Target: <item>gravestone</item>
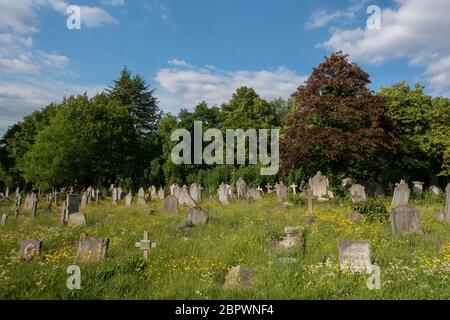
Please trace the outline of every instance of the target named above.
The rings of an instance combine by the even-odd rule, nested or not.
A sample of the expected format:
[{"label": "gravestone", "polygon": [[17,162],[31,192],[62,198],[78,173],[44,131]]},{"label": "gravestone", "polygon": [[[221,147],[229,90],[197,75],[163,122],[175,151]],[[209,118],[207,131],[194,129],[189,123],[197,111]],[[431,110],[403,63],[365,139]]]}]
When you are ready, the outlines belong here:
[{"label": "gravestone", "polygon": [[385,192],[382,186],[378,183],[376,183],[375,186],[374,191],[374,195],[377,196],[385,196]]},{"label": "gravestone", "polygon": [[395,186],[391,207],[395,208],[399,206],[404,206],[408,205],[409,201],[410,194],[410,190],[407,183],[403,180],[402,179],[400,183]]},{"label": "gravestone", "polygon": [[161,186],[158,191],[158,196],[159,200],[164,200],[165,196],[165,193],[163,188]]},{"label": "gravestone", "polygon": [[265,186],[268,194],[273,193],[273,186],[269,183]]},{"label": "gravestone", "polygon": [[225,185],[228,195],[228,199],[234,199],[234,195],[232,186],[231,186],[227,184],[228,185]]},{"label": "gravestone", "polygon": [[180,191],[180,187],[176,184],[172,184],[174,185],[171,185],[170,189],[171,195],[172,195],[176,197],[178,197]]},{"label": "gravestone", "polygon": [[256,189],[258,192],[259,190],[261,197],[264,193],[263,187],[262,189],[259,185]]},{"label": "gravestone", "polygon": [[189,194],[187,187],[188,186],[183,186],[183,187],[180,191],[178,197],[178,201],[180,206],[182,205],[186,205],[191,207],[196,205],[195,204],[195,203]]},{"label": "gravestone", "polygon": [[117,201],[121,201],[123,191],[121,187],[117,188]]},{"label": "gravestone", "polygon": [[442,189],[435,185],[431,185],[433,186],[429,186],[431,187],[429,188],[432,194],[437,195],[441,195],[443,193]]},{"label": "gravestone", "polygon": [[68,223],[70,225],[77,226],[81,226],[86,225],[86,215],[82,213],[74,213],[70,215],[69,214]]},{"label": "gravestone", "polygon": [[309,185],[313,192],[313,195],[318,197],[318,200],[325,200],[327,196],[328,197],[329,193],[328,192],[329,182],[327,177],[323,176],[322,175],[320,171],[318,171],[316,175],[313,177],[309,179]]},{"label": "gravestone", "polygon": [[145,192],[143,188],[141,187],[138,192],[138,204],[142,206],[146,205],[147,203],[145,199]]},{"label": "gravestone", "polygon": [[0,222],[0,226],[4,226],[6,223],[8,219],[8,215],[6,214],[2,214],[1,220]]},{"label": "gravestone", "polygon": [[140,249],[143,250],[144,258],[145,261],[149,260],[148,259],[148,253],[150,249],[155,248],[156,248],[156,243],[155,243],[150,240],[149,241],[148,231],[144,231],[144,239],[136,243],[135,242],[135,247]]},{"label": "gravestone", "polygon": [[317,200],[318,197],[313,195],[313,192],[310,188],[307,193],[307,210],[308,216],[313,216],[313,200]]},{"label": "gravestone", "polygon": [[80,195],[76,194],[69,194],[68,193],[66,203],[67,201],[67,211],[66,213],[68,217],[71,214],[79,212],[80,205],[81,203],[81,199]]},{"label": "gravestone", "polygon": [[150,188],[150,197],[152,201],[155,201],[159,199],[158,194],[155,186],[153,184]]},{"label": "gravestone", "polygon": [[185,226],[189,227],[203,225],[207,223],[209,218],[208,213],[204,211],[204,210],[197,206],[194,207],[189,209],[188,212],[187,220],[186,221]]},{"label": "gravestone", "polygon": [[365,187],[363,185],[357,184],[355,184],[351,186],[349,190],[351,194],[352,203],[354,204],[366,201]]},{"label": "gravestone", "polygon": [[178,209],[178,198],[172,195],[170,195],[165,199],[164,204],[164,208],[167,213],[176,213]]},{"label": "gravestone", "polygon": [[20,243],[20,255],[24,257],[27,261],[29,261],[33,260],[34,256],[35,256],[39,255],[42,248],[42,243],[40,240],[30,239],[25,239],[27,240],[22,240]]},{"label": "gravestone", "polygon": [[443,212],[439,213],[438,218],[438,220],[448,222],[450,222],[450,183],[448,183],[446,189],[446,200],[444,210]]},{"label": "gravestone", "polygon": [[339,241],[339,260],[341,269],[346,270],[350,270],[351,272],[362,273],[371,273],[372,269],[371,254],[370,245],[368,241]]},{"label": "gravestone", "polygon": [[240,177],[236,183],[236,185],[237,195],[239,199],[245,198],[247,193],[247,186],[245,181],[241,178]]},{"label": "gravestone", "polygon": [[298,186],[294,183],[289,186],[292,190],[293,194],[295,195],[297,194],[296,190],[297,192],[297,188]]},{"label": "gravestone", "polygon": [[254,271],[250,268],[242,266],[235,266],[231,268],[231,269],[225,277],[224,288],[237,288],[241,287],[246,288],[251,288],[254,284],[255,280],[254,279]]},{"label": "gravestone", "polygon": [[218,198],[220,203],[223,204],[228,204],[229,202],[229,196],[228,191],[223,182],[219,187],[218,190]]},{"label": "gravestone", "polygon": [[30,206],[30,194],[27,193],[24,203],[24,209],[28,210],[29,208],[30,210],[29,204]]},{"label": "gravestone", "polygon": [[248,190],[248,197],[249,199],[258,200],[262,198],[261,191],[260,191],[256,189],[252,188]]},{"label": "gravestone", "polygon": [[341,185],[344,189],[348,189],[349,188],[354,184],[354,179],[350,177],[347,177],[343,179],[342,178]]},{"label": "gravestone", "polygon": [[89,192],[85,191],[82,196],[81,201],[80,207],[83,208],[85,208],[87,206],[88,198],[88,193]]},{"label": "gravestone", "polygon": [[422,194],[423,192],[423,187],[424,183],[423,182],[415,181],[413,183],[413,191],[412,189],[413,194],[418,195]]},{"label": "gravestone", "polygon": [[286,227],[285,228],[285,235],[284,235],[277,241],[274,249],[277,251],[284,251],[291,250],[296,248],[300,250],[303,250],[304,241],[303,234],[304,231],[302,227],[296,227],[288,226]]},{"label": "gravestone", "polygon": [[112,192],[112,205],[115,206],[118,204],[118,192],[117,188],[113,187]]},{"label": "gravestone", "polygon": [[132,192],[131,189],[125,198],[125,205],[127,208],[131,206],[132,202]]},{"label": "gravestone", "polygon": [[102,260],[106,255],[108,248],[109,244],[109,240],[107,237],[106,239],[102,238],[97,239],[90,237],[86,234],[82,234],[79,241],[78,246],[77,255],[77,259],[83,262],[94,262]]},{"label": "gravestone", "polygon": [[37,204],[38,200],[36,194],[34,193],[32,193],[29,199],[30,203],[31,211],[33,219],[34,218],[36,218],[37,214]]},{"label": "gravestone", "polygon": [[287,192],[286,187],[285,187],[283,182],[279,182],[281,183],[275,185],[277,198],[278,202],[279,205],[283,205],[284,203],[287,199]]},{"label": "gravestone", "polygon": [[201,190],[202,190],[201,186],[196,183],[192,183],[190,187],[190,193],[189,191],[190,196],[195,203],[197,204],[201,202]]},{"label": "gravestone", "polygon": [[417,209],[411,206],[406,205],[402,205],[394,208],[391,212],[391,222],[392,230],[394,234],[398,234],[421,233],[421,229],[419,217]]}]

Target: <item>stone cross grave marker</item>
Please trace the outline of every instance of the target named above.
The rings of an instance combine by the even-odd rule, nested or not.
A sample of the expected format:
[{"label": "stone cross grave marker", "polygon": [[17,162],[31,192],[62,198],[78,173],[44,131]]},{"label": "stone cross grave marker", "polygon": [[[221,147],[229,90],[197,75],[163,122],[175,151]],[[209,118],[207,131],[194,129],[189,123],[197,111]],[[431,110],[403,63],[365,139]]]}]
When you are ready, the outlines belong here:
[{"label": "stone cross grave marker", "polygon": [[403,206],[398,206],[391,210],[391,222],[392,230],[394,234],[400,234],[421,233],[421,229],[419,217],[417,209],[411,206],[405,205],[401,205]]},{"label": "stone cross grave marker", "polygon": [[307,212],[309,216],[313,216],[313,200],[317,200],[318,197],[313,195],[313,191],[310,189],[308,190],[307,199]]},{"label": "stone cross grave marker", "polygon": [[446,200],[444,210],[443,212],[439,213],[438,218],[438,220],[448,222],[450,222],[450,183],[448,183],[446,189]]},{"label": "stone cross grave marker", "polygon": [[176,213],[178,209],[178,198],[172,195],[170,195],[165,199],[164,204],[164,208],[167,213]]},{"label": "stone cross grave marker", "polygon": [[33,260],[34,256],[39,255],[42,248],[42,243],[40,240],[30,239],[26,239],[21,241],[20,246],[20,255],[24,257],[27,261],[29,261]]},{"label": "stone cross grave marker", "polygon": [[352,272],[361,273],[372,273],[371,251],[369,241],[339,241],[339,260],[341,269],[347,269]]},{"label": "stone cross grave marker", "polygon": [[140,249],[143,250],[144,258],[145,261],[149,260],[148,259],[148,253],[150,249],[155,248],[156,248],[156,243],[153,242],[149,240],[148,233],[148,231],[144,231],[144,239],[139,242],[135,243],[135,247]]},{"label": "stone cross grave marker", "polygon": [[80,239],[78,244],[77,257],[79,261],[86,262],[93,262],[102,260],[106,255],[109,245],[109,238],[104,239],[104,238],[97,239],[90,237],[86,234],[81,234]]},{"label": "stone cross grave marker", "polygon": [[269,183],[264,187],[266,187],[267,193],[272,193],[273,191],[273,186]]},{"label": "stone cross grave marker", "polygon": [[296,191],[298,186],[294,183],[291,185],[290,186],[291,190],[292,189],[294,195],[296,195]]},{"label": "stone cross grave marker", "polygon": [[409,188],[407,183],[403,180],[402,179],[400,183],[395,186],[391,207],[395,208],[399,206],[404,206],[408,205],[410,194],[410,188]]},{"label": "stone cross grave marker", "polygon": [[367,200],[364,186],[359,184],[355,184],[351,186],[349,190],[350,190],[352,202],[354,204],[366,201]]}]

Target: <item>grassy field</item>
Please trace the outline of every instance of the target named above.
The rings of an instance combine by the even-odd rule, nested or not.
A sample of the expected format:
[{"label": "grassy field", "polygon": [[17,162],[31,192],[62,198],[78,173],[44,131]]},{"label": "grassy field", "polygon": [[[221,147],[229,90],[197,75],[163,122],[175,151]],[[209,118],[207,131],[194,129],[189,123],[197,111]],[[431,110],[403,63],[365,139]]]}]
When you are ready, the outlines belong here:
[{"label": "grassy field", "polygon": [[[59,210],[55,207],[53,213],[42,213],[34,220],[24,211],[16,222],[11,216],[6,226],[0,228],[0,299],[446,299],[450,299],[450,225],[437,221],[436,214],[444,208],[443,198],[429,198],[410,201],[418,208],[424,234],[393,237],[390,224],[349,221],[348,214],[352,211],[349,199],[336,199],[326,203],[315,204],[316,223],[309,227],[306,223],[306,209],[304,205],[295,206],[285,211],[278,209],[274,195],[266,195],[263,200],[249,204],[245,201],[234,201],[228,206],[221,206],[214,200],[204,200],[201,206],[211,214],[209,224],[188,230],[177,228],[185,220],[187,208],[183,208],[175,215],[167,215],[162,208],[162,202],[152,202],[146,208],[135,205],[128,209],[121,206],[112,208],[107,202],[97,206],[91,205],[83,211],[87,214],[87,226],[59,226]],[[369,290],[366,285],[367,276],[338,270],[338,240],[370,240],[372,252],[372,263],[381,267],[381,290]],[[306,248],[303,254],[299,251],[288,253],[288,257],[297,257],[298,261],[289,263],[278,259],[287,255],[270,254],[270,244],[284,233],[284,226],[303,226],[306,230]],[[96,237],[110,237],[110,248],[106,259],[97,263],[81,264],[76,261],[76,248],[79,237],[83,232]],[[227,270],[236,265],[244,265],[255,269],[256,283],[252,289],[223,289],[223,281]],[[18,256],[20,239],[35,238],[43,241],[43,252],[29,264]],[[71,291],[66,288],[67,267],[74,264],[81,266],[81,290]],[[134,247],[135,242],[141,240],[146,229],[151,239],[157,243],[157,248],[151,250],[148,263],[144,263],[142,251]],[[10,204],[0,204],[0,213],[9,211]],[[155,215],[147,215],[151,208],[157,209]],[[385,198],[386,206],[391,199]]]}]

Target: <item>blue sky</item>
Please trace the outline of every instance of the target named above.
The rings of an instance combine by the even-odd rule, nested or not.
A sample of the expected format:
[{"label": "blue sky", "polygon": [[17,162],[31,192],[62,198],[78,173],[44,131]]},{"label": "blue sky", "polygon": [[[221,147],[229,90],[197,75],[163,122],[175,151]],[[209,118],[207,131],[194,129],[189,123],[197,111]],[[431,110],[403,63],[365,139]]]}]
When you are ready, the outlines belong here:
[{"label": "blue sky", "polygon": [[[341,50],[350,54],[352,61],[358,62],[371,76],[373,90],[404,80],[425,83],[430,94],[450,96],[450,19],[446,18],[450,10],[450,0],[402,0],[380,1],[356,0],[302,1],[292,0],[113,0],[0,0],[0,132],[32,111],[43,107],[50,102],[59,102],[63,96],[86,91],[92,95],[109,85],[118,75],[121,68],[126,65],[134,72],[139,72],[156,91],[162,110],[175,113],[181,108],[190,108],[203,99],[214,105],[228,100],[237,87],[244,85],[253,86],[264,98],[287,97],[304,81],[314,67],[330,52]],[[69,30],[66,26],[67,15],[66,10],[69,5],[78,5],[81,9],[81,30]],[[377,5],[381,11],[381,24],[379,29],[369,30],[366,26],[368,5]]]}]

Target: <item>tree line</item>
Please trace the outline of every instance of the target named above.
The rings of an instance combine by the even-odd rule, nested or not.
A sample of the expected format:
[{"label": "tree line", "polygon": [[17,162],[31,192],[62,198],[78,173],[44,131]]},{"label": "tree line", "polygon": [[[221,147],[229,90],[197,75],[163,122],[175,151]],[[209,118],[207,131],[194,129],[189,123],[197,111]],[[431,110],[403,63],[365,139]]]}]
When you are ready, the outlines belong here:
[{"label": "tree line", "polygon": [[[354,179],[378,182],[384,185],[401,179],[426,181],[439,176],[443,183],[450,175],[450,100],[443,97],[433,97],[425,93],[425,87],[419,84],[411,87],[405,82],[382,88],[377,92],[369,91],[370,77],[357,64],[349,62],[348,55],[338,51],[325,58],[323,62],[314,68],[308,80],[297,89],[289,99],[264,100],[253,88],[245,87],[238,88],[229,101],[219,106],[201,102],[191,110],[183,109],[176,115],[162,112],[155,92],[140,75],[134,75],[125,67],[118,78],[107,89],[91,98],[84,94],[64,98],[60,104],[53,103],[29,115],[9,128],[0,140],[0,188],[15,187],[50,189],[65,186],[107,186],[114,183],[127,188],[148,185],[164,185],[170,183],[201,183],[208,190],[214,190],[222,181],[235,182],[240,176],[254,186],[283,179],[286,183],[305,181],[319,170],[330,178],[332,184],[337,185],[340,179],[351,175]],[[194,121],[202,121],[204,130],[216,127],[224,132],[228,129],[281,129],[280,145],[281,169],[277,176],[260,176],[259,165],[174,165],[170,157],[171,150],[178,142],[171,142],[171,133],[178,127],[193,131]]]}]

